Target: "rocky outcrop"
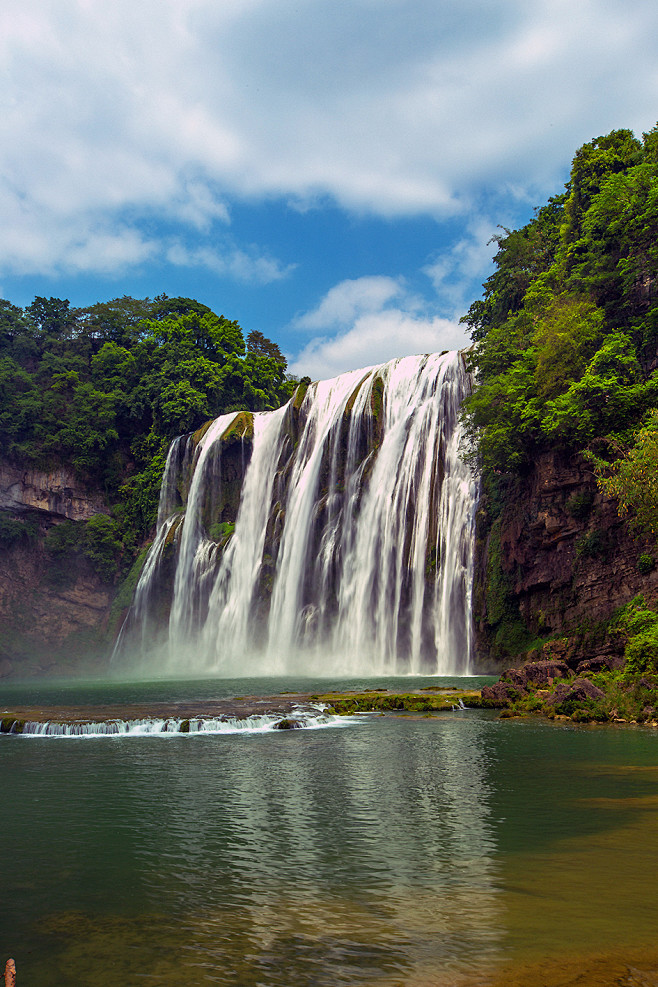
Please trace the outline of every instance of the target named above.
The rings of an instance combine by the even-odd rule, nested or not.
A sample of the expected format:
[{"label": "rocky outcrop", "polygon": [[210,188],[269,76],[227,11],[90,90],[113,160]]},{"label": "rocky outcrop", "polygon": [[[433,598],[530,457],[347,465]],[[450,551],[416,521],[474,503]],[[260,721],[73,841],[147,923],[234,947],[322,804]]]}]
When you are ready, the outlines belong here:
[{"label": "rocky outcrop", "polygon": [[[107,627],[115,588],[103,582],[84,558],[67,559],[66,565],[52,558],[45,547],[43,537],[35,537],[4,546],[0,556],[0,678],[11,675],[23,677],[57,671],[62,674],[75,669],[81,663],[107,655],[107,643],[104,636]],[[39,519],[44,528],[48,521],[42,514]]]},{"label": "rocky outcrop", "polygon": [[24,535],[4,540],[0,552],[0,678],[11,675],[29,676],[51,671],[65,672],[84,660],[107,651],[107,643],[104,638],[115,588],[103,582],[85,558],[75,553],[64,560],[54,557],[46,548],[46,535],[52,527],[64,521],[84,522],[96,515],[111,513],[101,493],[82,483],[69,468],[60,467],[47,471],[25,468],[0,460],[0,512],[10,525],[20,521]]},{"label": "rocky outcrop", "polygon": [[605,692],[588,679],[582,678],[578,678],[571,683],[559,683],[552,694],[547,701],[552,705],[558,707],[569,701],[583,703],[591,700],[599,701],[605,698]]},{"label": "rocky outcrop", "polygon": [[5,461],[0,461],[0,509],[15,511],[21,511],[30,508],[77,521],[87,520],[97,513],[110,513],[101,494],[88,488],[68,469],[60,467],[47,472],[34,469],[26,469],[10,464]]},{"label": "rocky outcrop", "polygon": [[652,553],[656,548],[631,536],[627,526],[618,516],[616,503],[599,493],[593,474],[583,457],[564,458],[557,452],[541,454],[531,472],[505,493],[503,510],[499,513],[486,500],[481,503],[475,593],[475,612],[480,658],[493,653],[501,661],[533,640],[559,635],[569,639],[575,662],[595,658],[606,643],[604,634],[596,635],[615,610],[641,592],[649,600],[658,598],[658,569],[653,566]]}]

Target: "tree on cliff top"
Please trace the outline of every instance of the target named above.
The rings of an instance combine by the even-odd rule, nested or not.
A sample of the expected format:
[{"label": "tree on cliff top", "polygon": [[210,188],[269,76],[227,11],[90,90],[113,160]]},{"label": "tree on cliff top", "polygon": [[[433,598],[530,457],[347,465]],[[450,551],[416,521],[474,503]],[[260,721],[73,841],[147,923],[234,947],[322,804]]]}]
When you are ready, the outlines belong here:
[{"label": "tree on cliff top", "polygon": [[581,450],[593,442],[627,443],[658,402],[658,376],[653,363],[658,342],[658,131],[657,127],[638,141],[629,130],[618,130],[585,144],[575,155],[566,192],[538,210],[534,219],[519,231],[504,230],[497,238],[496,270],[484,285],[484,298],[474,303],[465,318],[475,344],[471,359],[478,376],[478,386],[467,404],[467,419],[485,472],[524,471],[542,449],[558,446],[566,450]]},{"label": "tree on cliff top", "polygon": [[247,347],[240,325],[193,299],[160,297],[136,299],[125,296],[80,309],[72,309],[68,300],[37,296],[25,310],[0,299],[0,454],[11,460],[45,468],[61,463],[71,464],[79,475],[104,489],[123,525],[123,538],[132,544],[144,537],[157,514],[157,493],[167,445],[174,436],[197,428],[205,421],[233,409],[258,410],[276,408],[291,395],[295,383],[286,376],[286,364],[277,345],[256,331],[249,334],[252,345]]}]

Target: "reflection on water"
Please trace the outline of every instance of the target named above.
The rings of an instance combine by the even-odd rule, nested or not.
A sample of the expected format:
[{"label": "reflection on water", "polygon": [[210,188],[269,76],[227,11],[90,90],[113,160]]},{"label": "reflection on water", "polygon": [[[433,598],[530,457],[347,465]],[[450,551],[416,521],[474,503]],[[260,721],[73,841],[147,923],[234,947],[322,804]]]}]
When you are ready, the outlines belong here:
[{"label": "reflection on water", "polygon": [[271,696],[293,692],[324,694],[339,691],[353,691],[362,692],[377,687],[402,692],[431,688],[455,686],[460,689],[477,689],[496,680],[494,676],[382,676],[375,678],[358,678],[338,679],[327,677],[321,679],[278,677],[225,679],[207,678],[194,680],[182,679],[146,681],[91,679],[86,681],[38,679],[25,682],[0,680],[0,706],[45,705],[113,705],[151,703],[202,702],[245,696]]},{"label": "reflection on water", "polygon": [[[185,969],[185,983],[288,984],[292,971],[298,984],[358,984],[365,980],[408,984],[434,970],[464,969],[493,955],[502,929],[488,803],[486,724],[482,720],[367,720],[327,737],[327,731],[232,737],[113,740],[32,743],[22,738],[5,738],[3,766],[11,770],[16,810],[7,836],[15,849],[3,878],[13,890],[3,901],[2,925],[26,969],[25,981],[54,986],[73,965],[82,984],[101,983],[111,941],[125,953],[121,983],[142,982],[169,963]],[[31,957],[35,935],[49,955],[47,964]],[[29,839],[31,864],[16,856]]]},{"label": "reflection on water", "polygon": [[[594,953],[614,944],[613,926],[636,948],[652,940],[656,834],[656,773],[650,770],[658,738],[648,732],[577,730],[504,722],[470,711],[431,718],[372,717],[339,731],[297,731],[255,735],[31,742],[17,737],[0,738],[0,783],[12,806],[3,819],[3,888],[0,911],[3,948],[16,957],[22,984],[54,985],[158,984],[329,985],[377,984],[381,987],[482,984],[506,971],[502,982],[521,983],[507,964],[541,962],[556,951]],[[624,873],[632,883],[632,894],[624,891]]]}]

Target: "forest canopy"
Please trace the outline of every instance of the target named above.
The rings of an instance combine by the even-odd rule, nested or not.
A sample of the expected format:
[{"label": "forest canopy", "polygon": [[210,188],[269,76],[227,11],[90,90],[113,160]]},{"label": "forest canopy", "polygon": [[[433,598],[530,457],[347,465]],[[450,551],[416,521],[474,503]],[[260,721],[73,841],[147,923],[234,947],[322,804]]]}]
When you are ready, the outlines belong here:
[{"label": "forest canopy", "polygon": [[255,330],[245,338],[240,326],[193,299],[161,297],[137,299],[126,296],[83,308],[71,308],[67,299],[38,297],[24,309],[0,299],[0,454],[10,461],[45,469],[61,463],[70,465],[79,477],[102,489],[113,510],[113,533],[131,551],[146,536],[156,519],[159,486],[168,445],[174,436],[194,429],[207,420],[231,410],[266,410],[278,407],[289,398],[296,384],[277,345]]},{"label": "forest canopy", "polygon": [[[485,476],[524,472],[541,451],[551,448],[588,453],[601,479],[618,475],[618,483],[607,488],[622,497],[627,510],[634,510],[630,485],[633,464],[641,462],[646,470],[650,438],[658,429],[658,268],[658,126],[638,140],[630,130],[617,130],[588,142],[576,152],[565,192],[549,200],[526,226],[514,231],[505,228],[496,237],[495,271],[484,284],[484,297],[473,304],[463,321],[469,326],[474,344],[470,359],[479,384],[467,404],[467,420]],[[621,472],[620,451],[625,453],[626,468]]]}]

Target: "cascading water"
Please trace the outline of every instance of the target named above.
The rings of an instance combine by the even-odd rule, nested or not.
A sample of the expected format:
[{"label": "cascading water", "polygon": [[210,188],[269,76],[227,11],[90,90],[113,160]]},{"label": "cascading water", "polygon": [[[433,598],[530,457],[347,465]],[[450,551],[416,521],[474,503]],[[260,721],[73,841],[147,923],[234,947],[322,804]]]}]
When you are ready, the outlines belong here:
[{"label": "cascading water", "polygon": [[[146,652],[154,635],[153,599],[169,611],[167,641],[152,652],[163,671],[183,673],[246,674],[466,674],[472,669],[471,594],[477,480],[459,454],[463,437],[458,411],[472,384],[461,353],[400,358],[382,366],[349,373],[299,389],[286,407],[270,413],[224,415],[194,436],[182,437],[172,446],[163,482],[158,530],[116,653]],[[173,588],[163,589],[163,571],[174,565]]]}]

